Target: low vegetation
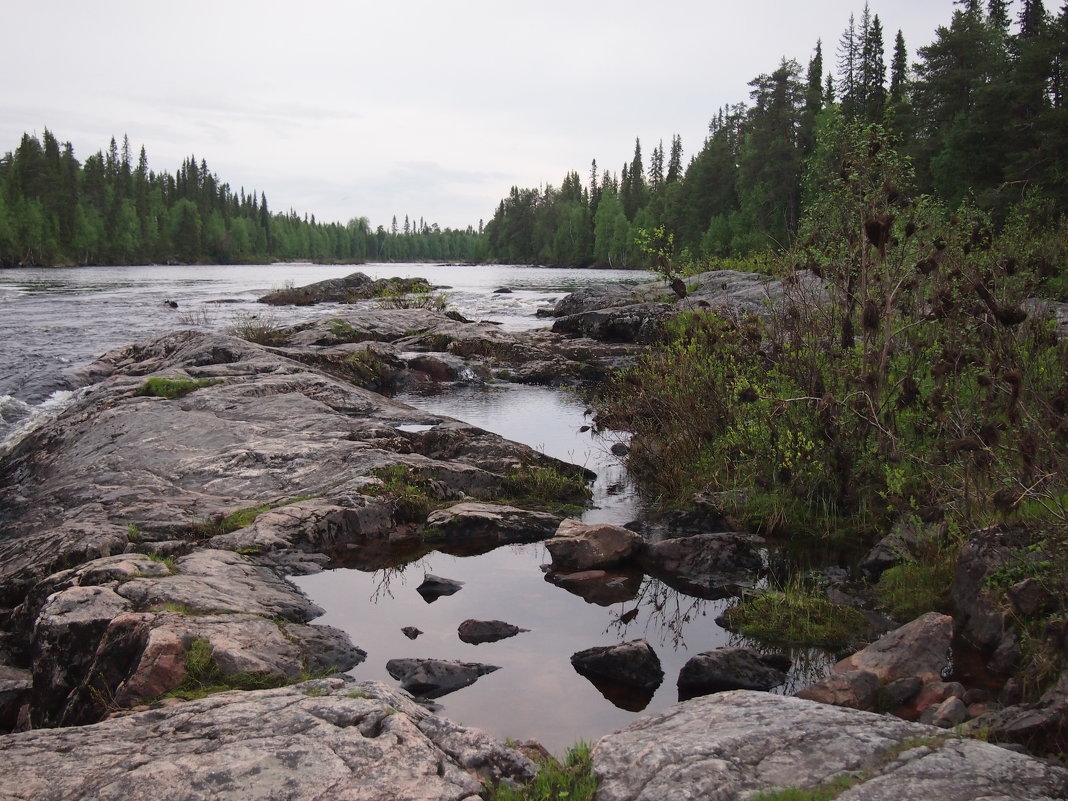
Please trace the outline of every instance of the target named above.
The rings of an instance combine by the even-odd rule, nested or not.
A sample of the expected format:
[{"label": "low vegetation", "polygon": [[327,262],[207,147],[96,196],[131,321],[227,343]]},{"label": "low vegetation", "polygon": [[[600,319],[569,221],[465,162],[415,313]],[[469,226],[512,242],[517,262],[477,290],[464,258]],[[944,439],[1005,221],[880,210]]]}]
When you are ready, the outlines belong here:
[{"label": "low vegetation", "polygon": [[286,339],[281,326],[272,314],[240,312],[234,315],[231,323],[225,331],[230,335],[257,344],[268,346],[280,346],[285,344]]},{"label": "low vegetation", "polygon": [[566,472],[552,465],[525,465],[507,474],[503,483],[502,491],[508,500],[512,500],[525,506],[572,513],[584,509],[592,494],[583,474]]},{"label": "low vegetation", "polygon": [[819,588],[805,586],[798,581],[781,590],[767,590],[744,597],[726,610],[723,617],[728,628],[765,643],[776,645],[820,646],[834,648],[846,647],[870,634],[870,625],[860,612],[851,607],[833,603],[825,598]]},{"label": "low vegetation", "polygon": [[295,496],[291,498],[239,509],[227,515],[219,515],[206,519],[194,521],[190,528],[191,532],[196,539],[207,539],[214,536],[230,533],[252,524],[259,515],[267,511],[310,499],[318,496],[314,494]]},{"label": "low vegetation", "polygon": [[394,517],[398,523],[424,523],[430,512],[437,506],[437,502],[428,492],[429,481],[406,464],[400,463],[372,470],[370,474],[381,481],[381,485],[371,485],[364,488],[364,492],[389,499],[395,505]]},{"label": "low vegetation", "polygon": [[1068,343],[1057,338],[1049,321],[1026,313],[1021,303],[1038,281],[1035,259],[1066,258],[1068,239],[1059,233],[1035,256],[1027,207],[1019,209],[999,231],[987,214],[966,205],[952,215],[928,198],[912,194],[910,170],[878,126],[842,126],[828,130],[819,143],[826,168],[810,176],[814,198],[797,243],[778,263],[785,293],[768,319],[695,311],[673,321],[664,344],[643,356],[636,367],[621,374],[599,403],[598,424],[635,432],[629,463],[650,494],[669,503],[686,503],[694,492],[710,490],[745,499],[730,511],[745,519],[755,506],[777,527],[823,534],[881,532],[905,514],[954,522],[964,529],[1003,519],[1068,519]]},{"label": "low vegetation", "polygon": [[145,380],[139,387],[136,394],[140,396],[148,396],[169,399],[177,399],[197,390],[211,385],[217,382],[211,379],[196,379],[185,377],[153,377]]},{"label": "low vegetation", "polygon": [[436,291],[431,286],[413,285],[407,288],[400,286],[394,287],[390,286],[385,288],[377,298],[378,303],[382,308],[403,309],[422,309],[442,312],[446,311],[449,305],[449,298],[448,294]]},{"label": "low vegetation", "polygon": [[261,672],[241,672],[228,675],[224,675],[215,661],[211,642],[204,638],[193,638],[186,647],[186,677],[180,685],[166,694],[167,697],[173,697],[185,700],[195,700],[216,693],[235,689],[246,690],[269,689],[288,685],[294,682],[285,677]]},{"label": "low vegetation", "polygon": [[597,780],[592,771],[591,746],[587,743],[581,742],[570,749],[563,762],[550,758],[541,763],[536,777],[527,785],[517,788],[510,787],[503,783],[487,789],[483,796],[488,801],[581,801],[591,801],[597,788]]}]

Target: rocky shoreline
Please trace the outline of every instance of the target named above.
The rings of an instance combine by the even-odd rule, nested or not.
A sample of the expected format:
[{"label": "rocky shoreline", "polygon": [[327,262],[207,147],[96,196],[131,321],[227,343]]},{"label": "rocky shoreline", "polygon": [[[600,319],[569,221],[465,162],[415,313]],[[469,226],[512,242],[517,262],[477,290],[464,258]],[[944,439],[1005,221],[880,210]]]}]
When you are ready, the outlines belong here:
[{"label": "rocky shoreline", "polygon": [[[399,543],[432,549],[446,543],[486,549],[510,542],[574,538],[581,530],[525,491],[516,476],[546,470],[581,487],[586,472],[467,424],[415,410],[376,391],[428,382],[501,380],[554,384],[596,379],[627,361],[680,308],[722,305],[757,312],[776,298],[776,285],[760,277],[734,273],[701,276],[687,300],[668,303],[660,286],[585,291],[560,302],[553,330],[516,334],[423,309],[349,310],[274,334],[272,345],[259,345],[220,335],[184,330],[109,352],[80,373],[86,387],[73,407],[20,442],[0,463],[0,629],[0,725],[9,766],[0,782],[0,798],[94,798],[148,796],[167,798],[337,797],[342,798],[474,798],[484,781],[529,780],[534,765],[516,750],[438,718],[395,689],[321,674],[350,670],[364,654],[339,630],[309,622],[321,612],[284,577],[321,569],[342,553],[371,563]],[[996,798],[1068,797],[1068,772],[988,744],[946,738],[946,731],[803,700],[741,692],[695,698],[650,721],[673,721],[678,749],[661,744],[660,722],[641,721],[597,745],[594,764],[603,785],[597,798],[699,797],[709,753],[720,753],[740,778],[734,794],[791,785],[815,787],[846,770],[858,775],[842,798],[974,798],[946,777],[946,758]],[[630,559],[712,594],[739,581],[736,569],[709,580],[725,546],[713,531],[681,544],[671,535],[653,548],[632,532],[633,553],[561,561],[560,581],[584,573],[615,570]],[[196,649],[204,645],[218,676],[269,679],[274,689],[231,691],[192,701],[156,700],[188,682]],[[783,757],[769,770],[770,751],[751,759],[743,742],[680,720],[724,708],[746,736],[797,741],[792,759],[826,766],[806,773]],[[978,725],[1006,732],[1063,726],[1064,691],[1038,704],[991,711]],[[897,679],[861,659],[819,700],[839,703],[877,674],[875,697]],[[823,747],[791,734],[808,729],[860,730],[871,749],[855,747],[837,763]],[[160,396],[150,378],[174,381],[175,397]],[[672,757],[658,766],[634,755],[651,749]],[[949,622],[941,622],[939,659],[945,661]],[[987,607],[967,618],[992,627]],[[692,546],[716,539],[711,557]],[[937,705],[964,695],[951,687]],[[942,679],[924,674],[919,690]]]}]

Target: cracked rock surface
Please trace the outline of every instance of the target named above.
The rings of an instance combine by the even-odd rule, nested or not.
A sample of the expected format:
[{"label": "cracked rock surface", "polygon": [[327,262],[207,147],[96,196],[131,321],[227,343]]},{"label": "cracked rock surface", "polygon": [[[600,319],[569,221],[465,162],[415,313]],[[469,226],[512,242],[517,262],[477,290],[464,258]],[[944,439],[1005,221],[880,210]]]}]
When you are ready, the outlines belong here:
[{"label": "cracked rock surface", "polygon": [[376,682],[354,683],[329,678],[275,690],[221,693],[198,701],[118,717],[90,726],[25,732],[4,738],[5,769],[0,774],[0,798],[4,801],[59,801],[151,798],[155,801],[197,801],[201,799],[332,799],[352,801],[459,801],[478,798],[483,781],[528,780],[536,768],[527,758],[480,733],[434,716],[402,694]]},{"label": "cracked rock surface", "polygon": [[985,742],[964,739],[936,728],[871,713],[752,691],[731,691],[684,702],[601,739],[593,750],[593,765],[600,782],[595,801],[633,801],[719,799],[726,801],[790,787],[811,790],[847,777],[852,785],[836,797],[840,801],[896,801],[900,799],[936,799],[940,801],[1042,801],[1068,798],[1068,769]]}]

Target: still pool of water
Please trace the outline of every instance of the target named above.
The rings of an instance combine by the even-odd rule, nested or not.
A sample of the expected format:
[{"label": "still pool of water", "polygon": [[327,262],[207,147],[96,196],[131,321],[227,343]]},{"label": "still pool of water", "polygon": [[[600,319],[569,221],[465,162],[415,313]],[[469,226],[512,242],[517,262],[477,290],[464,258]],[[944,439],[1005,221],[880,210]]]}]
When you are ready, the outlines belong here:
[{"label": "still pool of water", "polygon": [[[579,739],[592,740],[635,719],[638,714],[662,709],[677,701],[676,682],[680,670],[691,655],[725,645],[750,643],[722,629],[715,621],[729,602],[691,598],[650,577],[634,577],[633,598],[599,606],[546,581],[542,567],[551,560],[542,544],[502,547],[483,555],[462,557],[436,553],[393,569],[370,572],[341,568],[293,580],[328,613],[316,622],[337,626],[368,652],[367,661],[350,672],[356,677],[394,683],[384,666],[392,658],[435,658],[487,663],[502,667],[468,687],[436,700],[446,717],[513,739],[535,738],[558,755]],[[619,459],[608,450],[622,436],[582,431],[588,421],[584,403],[560,390],[506,384],[486,387],[458,387],[432,395],[404,395],[398,399],[429,412],[455,417],[595,471],[592,505],[582,520],[623,524],[639,517],[641,502]],[[644,637],[657,653],[666,677],[651,700],[629,694],[611,701],[570,666],[570,655],[580,650]],[[501,620],[531,631],[494,643],[467,645],[458,638],[457,626],[468,618]],[[796,689],[823,675],[830,658],[819,651],[795,650],[796,667],[783,691]],[[464,582],[462,591],[427,604],[416,590],[426,572]],[[406,625],[426,632],[413,642],[401,633]]]}]

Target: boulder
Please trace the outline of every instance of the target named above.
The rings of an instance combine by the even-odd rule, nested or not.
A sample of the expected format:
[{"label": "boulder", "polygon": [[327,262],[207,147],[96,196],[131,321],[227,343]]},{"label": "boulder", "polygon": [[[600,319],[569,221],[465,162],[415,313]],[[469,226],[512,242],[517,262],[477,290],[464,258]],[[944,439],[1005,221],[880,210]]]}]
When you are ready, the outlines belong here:
[{"label": "boulder", "polygon": [[736,689],[769,690],[785,683],[790,665],[789,658],[778,654],[766,656],[750,648],[728,647],[700,653],[690,658],[681,669],[677,683],[680,701],[703,695]]},{"label": "boulder", "polygon": [[424,633],[422,630],[412,626],[406,626],[401,629],[402,632],[408,639],[413,640],[417,639],[420,635]]},{"label": "boulder", "polygon": [[968,716],[967,707],[959,697],[949,697],[936,707],[931,707],[921,716],[920,721],[942,728],[951,728],[958,725],[966,720]]},{"label": "boulder", "polygon": [[4,738],[5,771],[0,772],[0,797],[56,801],[116,801],[135,798],[173,801],[275,798],[302,801],[323,798],[324,787],[332,798],[360,801],[454,801],[478,797],[484,782],[530,781],[536,766],[516,751],[474,729],[468,729],[436,717],[399,692],[375,682],[356,684],[336,677],[274,690],[220,693],[201,700],[114,718],[91,726],[36,730]]},{"label": "boulder", "polygon": [[614,567],[627,562],[638,552],[643,544],[641,536],[630,530],[612,524],[576,525],[568,521],[568,525],[559,528],[555,536],[544,543],[552,559],[552,571],[557,572],[575,572]]},{"label": "boulder", "polygon": [[388,674],[401,683],[401,688],[415,696],[432,699],[440,697],[473,684],[480,677],[498,670],[500,666],[438,659],[391,659],[385,664]]},{"label": "boulder", "polygon": [[[1020,743],[1040,753],[1064,753],[1068,745],[1068,671],[1064,671],[1052,688],[1047,690],[1037,702],[1013,704],[978,716],[967,724],[966,731],[980,732],[996,741]],[[1018,688],[1005,687],[1008,692],[1003,692],[1006,701],[1018,701]]]},{"label": "boulder", "polygon": [[471,644],[479,644],[493,642],[512,637],[519,633],[530,631],[499,620],[482,621],[469,619],[458,625],[458,636],[461,641]]},{"label": "boulder", "polygon": [[859,567],[874,582],[884,571],[905,561],[919,557],[925,547],[936,548],[944,537],[944,526],[920,523],[914,519],[910,518],[896,524],[891,531],[876,544],[859,563]]},{"label": "boulder", "polygon": [[848,672],[832,674],[796,693],[796,697],[825,704],[861,710],[874,711],[879,707],[880,691],[879,679],[875,674],[865,670],[854,670]]},{"label": "boulder", "polygon": [[[1034,801],[1064,798],[1068,769],[984,742],[960,738],[936,728],[876,714],[766,693],[733,691],[693,699],[638,721],[597,741],[592,753],[593,770],[598,780],[597,801],[658,801],[662,799],[739,799],[794,788],[847,801],[896,801],[906,799]],[[835,779],[849,779],[849,790],[830,792]]]},{"label": "boulder", "polygon": [[28,670],[7,665],[0,665],[0,735],[12,730],[17,726],[19,712],[23,704],[29,700],[33,682],[32,673]]},{"label": "boulder", "polygon": [[552,326],[552,333],[580,336],[609,342],[646,344],[654,342],[661,337],[664,321],[675,313],[673,305],[665,303],[650,302],[645,303],[592,310],[557,318]]},{"label": "boulder", "polygon": [[622,708],[638,712],[645,707],[663,680],[663,672],[658,656],[646,640],[640,639],[615,645],[595,647],[577,652],[571,656],[571,663],[577,672],[589,680],[611,701]]},{"label": "boulder", "polygon": [[751,583],[754,572],[761,567],[760,549],[764,539],[751,534],[740,532],[716,532],[669,539],[648,545],[640,559],[646,571],[678,590],[707,599],[717,599],[736,594],[738,587]]},{"label": "boulder", "polygon": [[876,675],[882,684],[906,677],[916,677],[925,682],[938,681],[949,666],[949,655],[953,623],[952,617],[935,612],[930,612],[887,634],[869,646],[837,663],[834,668],[834,673],[844,673],[855,670],[864,670]]},{"label": "boulder", "polygon": [[[952,594],[957,632],[962,639],[988,657],[1000,648],[1011,649],[1011,641],[1015,633],[1002,592],[986,586],[986,577],[1014,559],[1022,547],[1030,544],[1031,538],[1026,527],[1000,525],[972,532],[960,550],[953,578]],[[1036,561],[1044,558],[1042,554],[1031,554]]]}]

